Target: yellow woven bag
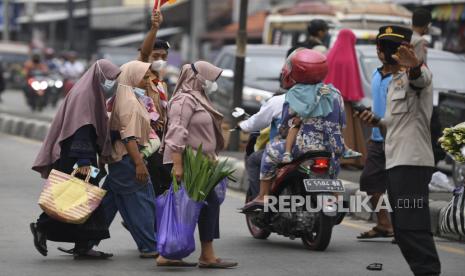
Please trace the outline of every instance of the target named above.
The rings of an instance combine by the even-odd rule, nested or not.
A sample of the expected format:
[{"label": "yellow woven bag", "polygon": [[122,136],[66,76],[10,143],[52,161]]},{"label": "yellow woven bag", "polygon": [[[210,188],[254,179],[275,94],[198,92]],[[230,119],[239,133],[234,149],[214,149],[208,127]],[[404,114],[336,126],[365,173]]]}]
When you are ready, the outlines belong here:
[{"label": "yellow woven bag", "polygon": [[70,175],[60,172],[56,170],[52,170],[46,182],[39,199],[39,205],[46,214],[55,219],[64,222],[74,224],[81,224],[85,223],[95,209],[97,209],[106,193],[106,191],[89,183],[90,173],[84,181],[75,177],[77,170],[76,170]]}]

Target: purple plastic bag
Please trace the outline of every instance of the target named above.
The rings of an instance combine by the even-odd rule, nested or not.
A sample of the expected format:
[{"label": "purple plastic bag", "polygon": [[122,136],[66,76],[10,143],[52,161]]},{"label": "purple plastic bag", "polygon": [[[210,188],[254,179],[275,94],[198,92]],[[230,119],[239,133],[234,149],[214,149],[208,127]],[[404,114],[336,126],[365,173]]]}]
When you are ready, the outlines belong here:
[{"label": "purple plastic bag", "polygon": [[195,243],[194,234],[199,215],[204,203],[191,200],[183,186],[181,185],[177,193],[173,191],[173,185],[166,194],[159,196],[156,201],[157,213],[157,249],[161,256],[170,259],[181,259],[186,257],[195,251]]},{"label": "purple plastic bag", "polygon": [[228,178],[224,178],[214,189],[215,192],[218,198],[218,200],[220,205],[224,202],[226,195],[227,186],[228,182]]}]

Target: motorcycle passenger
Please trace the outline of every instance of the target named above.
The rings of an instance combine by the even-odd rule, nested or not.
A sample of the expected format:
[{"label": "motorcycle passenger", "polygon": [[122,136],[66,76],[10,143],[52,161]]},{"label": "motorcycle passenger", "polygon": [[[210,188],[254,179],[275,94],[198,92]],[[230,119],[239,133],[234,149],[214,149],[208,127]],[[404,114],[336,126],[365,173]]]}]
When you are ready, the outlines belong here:
[{"label": "motorcycle passenger", "polygon": [[60,68],[60,66],[59,62],[55,57],[55,50],[51,48],[48,48],[44,50],[45,63],[47,66],[49,71],[52,72],[58,72]]},{"label": "motorcycle passenger", "polygon": [[[295,143],[292,149],[292,157],[298,157],[310,151],[326,151],[332,153],[330,175],[336,178],[340,168],[339,159],[345,151],[344,140],[342,134],[342,130],[345,125],[344,103],[340,92],[331,85],[325,85],[321,82],[326,76],[328,69],[325,56],[314,50],[300,48],[289,56],[283,68],[281,83],[282,87],[289,90],[286,96],[286,102],[283,107],[282,134],[286,133],[289,129],[289,124],[297,123],[289,115],[289,107],[298,114],[307,113],[306,118],[298,118],[301,122],[295,126],[300,128]],[[258,196],[244,207],[244,211],[264,205],[264,198],[269,194],[271,185],[276,177],[277,166],[281,161],[285,152],[285,140],[281,139],[267,145],[262,161],[260,177],[260,191]],[[288,97],[290,92],[297,97]],[[298,90],[294,94],[292,90]],[[306,103],[301,105],[302,100]],[[298,104],[296,98],[300,101]]]}]

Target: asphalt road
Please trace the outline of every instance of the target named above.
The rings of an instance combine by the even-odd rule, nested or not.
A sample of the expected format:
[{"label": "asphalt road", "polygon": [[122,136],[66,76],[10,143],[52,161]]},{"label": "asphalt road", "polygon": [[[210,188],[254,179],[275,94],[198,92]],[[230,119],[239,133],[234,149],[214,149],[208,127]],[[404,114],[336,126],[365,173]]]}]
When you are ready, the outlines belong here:
[{"label": "asphalt road", "polygon": [[[242,205],[243,195],[230,191],[222,209],[221,222],[221,239],[214,244],[219,257],[236,260],[241,264],[238,268],[230,270],[201,270],[197,268],[181,269],[165,269],[157,268],[154,261],[139,259],[135,245],[130,235],[122,227],[117,218],[111,229],[112,238],[103,242],[99,249],[115,253],[115,257],[107,261],[75,261],[56,250],[60,244],[48,242],[49,256],[45,258],[35,251],[28,225],[39,216],[40,210],[36,203],[43,183],[38,174],[30,170],[31,164],[41,144],[37,142],[0,134],[0,216],[0,276],[70,276],[81,275],[92,276],[109,275],[114,276],[141,275],[270,275],[274,276],[303,275],[411,275],[409,269],[396,245],[392,245],[389,240],[380,240],[368,242],[357,242],[354,237],[360,232],[369,229],[373,225],[365,222],[346,219],[343,224],[335,228],[333,238],[329,247],[325,252],[306,251],[298,240],[293,241],[273,234],[267,241],[254,240],[248,233],[243,216],[235,211]],[[440,239],[436,239],[443,267],[444,275],[464,275],[465,267],[465,244]],[[376,261],[385,264],[382,272],[373,272],[366,270],[366,266]],[[199,254],[197,250],[188,260],[195,261]]]},{"label": "asphalt road", "polygon": [[[57,109],[57,107],[54,108],[49,105],[41,112],[33,112],[27,105],[25,97],[21,90],[7,90],[1,95],[2,101],[0,104],[0,111],[5,112],[12,113],[16,115],[19,115],[23,117],[34,118],[48,120],[53,117]],[[59,106],[59,102],[57,106]]]}]

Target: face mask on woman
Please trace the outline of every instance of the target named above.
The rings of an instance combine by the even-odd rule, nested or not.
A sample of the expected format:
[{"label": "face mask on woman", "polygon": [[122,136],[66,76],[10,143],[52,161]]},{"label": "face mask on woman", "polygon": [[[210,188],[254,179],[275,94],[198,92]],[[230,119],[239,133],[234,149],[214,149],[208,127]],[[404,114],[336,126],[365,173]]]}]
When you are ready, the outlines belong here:
[{"label": "face mask on woman", "polygon": [[137,97],[141,97],[145,96],[146,90],[136,87],[133,87],[133,91],[134,93]]},{"label": "face mask on woman", "polygon": [[216,92],[218,89],[218,85],[216,81],[214,82],[207,80],[206,80],[204,85],[202,86],[204,90],[207,94],[210,94]]},{"label": "face mask on woman", "polygon": [[102,81],[100,84],[104,92],[106,98],[113,96],[117,88],[117,84],[116,80],[110,80],[106,78],[97,61],[97,66],[104,79],[104,80],[103,84]]},{"label": "face mask on woman", "polygon": [[159,59],[161,60],[157,60],[153,61],[152,65],[151,66],[151,70],[156,72],[160,72],[162,70],[166,67],[167,63],[165,60]]}]

